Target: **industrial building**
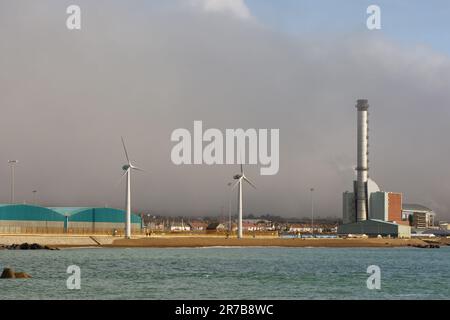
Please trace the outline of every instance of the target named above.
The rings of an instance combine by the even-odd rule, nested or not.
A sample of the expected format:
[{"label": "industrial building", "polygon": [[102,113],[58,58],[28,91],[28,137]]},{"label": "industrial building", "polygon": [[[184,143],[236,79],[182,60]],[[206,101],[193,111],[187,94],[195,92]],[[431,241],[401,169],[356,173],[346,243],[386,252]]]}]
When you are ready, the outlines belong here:
[{"label": "industrial building", "polygon": [[[66,207],[48,208],[32,205],[4,204],[0,204],[0,233],[60,233],[83,234],[123,234],[125,225],[125,211],[111,208],[75,207]],[[137,233],[141,231],[141,219],[138,215],[132,214],[131,219],[131,226],[133,233]]]},{"label": "industrial building", "polygon": [[407,222],[411,222],[411,226],[418,229],[424,229],[432,227],[435,225],[435,218],[436,214],[430,209],[424,206],[416,204],[404,204],[402,211],[402,219]]},{"label": "industrial building", "polygon": [[338,227],[338,234],[342,235],[359,234],[364,234],[370,236],[379,236],[388,237],[388,236],[400,238],[411,238],[411,228],[408,226],[400,224],[374,219],[370,219],[364,221],[346,224],[344,224]]},{"label": "industrial building", "polygon": [[8,204],[0,204],[0,233],[59,233],[63,232],[65,223],[65,217],[62,215],[50,209],[43,207],[30,205]]},{"label": "industrial building", "polygon": [[411,229],[407,220],[403,220],[403,213],[402,194],[398,193],[382,191],[376,183],[369,176],[368,155],[369,157],[368,112],[369,105],[367,100],[358,100],[356,105],[357,111],[357,178],[353,185],[353,192],[346,191],[343,195],[343,225],[338,227],[338,234],[344,235],[349,234],[365,234],[369,236],[377,236],[410,237]]}]

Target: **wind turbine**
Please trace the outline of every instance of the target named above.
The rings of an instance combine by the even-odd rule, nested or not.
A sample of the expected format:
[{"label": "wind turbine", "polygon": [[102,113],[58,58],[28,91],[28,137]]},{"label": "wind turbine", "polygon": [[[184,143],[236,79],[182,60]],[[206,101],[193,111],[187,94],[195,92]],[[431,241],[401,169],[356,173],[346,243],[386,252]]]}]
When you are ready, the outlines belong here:
[{"label": "wind turbine", "polygon": [[252,187],[256,189],[255,185],[245,176],[242,160],[240,166],[241,172],[240,174],[236,174],[233,178],[237,181],[233,187],[233,190],[237,185],[238,187],[238,238],[243,238],[242,219],[243,197],[243,181],[245,181],[251,185]]},{"label": "wind turbine", "polygon": [[128,154],[123,137],[121,137],[124,150],[127,161],[127,164],[123,165],[122,169],[124,172],[122,176],[122,179],[125,175],[127,176],[126,191],[126,211],[125,232],[125,238],[131,238],[131,174],[132,170],[143,171],[145,171],[133,165],[129,158]]}]

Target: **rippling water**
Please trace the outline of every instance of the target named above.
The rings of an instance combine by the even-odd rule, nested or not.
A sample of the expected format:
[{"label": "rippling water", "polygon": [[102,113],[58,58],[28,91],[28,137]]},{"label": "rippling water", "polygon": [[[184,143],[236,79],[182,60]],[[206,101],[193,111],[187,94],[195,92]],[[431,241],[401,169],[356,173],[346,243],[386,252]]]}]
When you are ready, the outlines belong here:
[{"label": "rippling water", "polygon": [[[395,248],[383,249],[351,248],[340,249],[312,248],[248,248],[124,249],[69,249],[58,251],[0,251],[0,268],[11,266],[17,271],[24,271],[32,275],[33,279],[19,280],[0,280],[0,299],[428,299],[450,299],[450,246],[439,249]],[[381,269],[381,290],[368,290],[366,285],[367,275],[366,270],[369,265],[378,265]],[[81,269],[81,290],[67,290],[66,281],[69,276],[66,272],[68,265],[78,265]]]}]

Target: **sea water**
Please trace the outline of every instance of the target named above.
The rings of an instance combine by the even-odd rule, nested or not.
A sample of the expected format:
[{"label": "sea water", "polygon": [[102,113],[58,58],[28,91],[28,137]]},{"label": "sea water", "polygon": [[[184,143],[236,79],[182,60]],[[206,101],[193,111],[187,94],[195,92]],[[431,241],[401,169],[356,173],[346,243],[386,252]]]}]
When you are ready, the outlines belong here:
[{"label": "sea water", "polygon": [[[0,250],[0,268],[9,267],[29,273],[33,279],[0,279],[0,299],[450,299],[450,246],[439,249],[398,248],[216,248],[192,248],[160,249],[156,248],[68,249],[57,251],[16,251]],[[367,268],[372,265],[380,266],[381,289],[369,290],[367,284]],[[72,275],[67,273],[67,268],[72,265],[80,266],[81,290],[68,290],[67,279]]]}]

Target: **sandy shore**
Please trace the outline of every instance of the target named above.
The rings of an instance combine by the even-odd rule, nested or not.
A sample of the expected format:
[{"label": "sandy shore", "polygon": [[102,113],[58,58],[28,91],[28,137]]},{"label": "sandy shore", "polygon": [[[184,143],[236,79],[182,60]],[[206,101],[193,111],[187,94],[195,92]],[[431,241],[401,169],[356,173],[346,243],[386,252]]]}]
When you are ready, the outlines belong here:
[{"label": "sandy shore", "polygon": [[18,234],[0,234],[0,245],[7,245],[27,243],[37,243],[41,245],[45,245],[53,247],[71,247],[94,246],[112,244],[115,239],[118,239],[111,236],[102,236],[94,235],[96,236],[82,235],[50,235],[38,234],[34,235],[26,234],[28,235]]},{"label": "sandy shore", "polygon": [[278,238],[268,239],[260,239],[256,238],[240,239],[233,238],[229,239],[213,237],[183,237],[161,238],[123,239],[114,240],[112,244],[104,247],[146,247],[165,248],[188,247],[214,247],[218,246],[235,247],[243,246],[248,247],[333,247],[339,248],[348,247],[400,247],[425,244],[424,241],[416,239],[282,239]]},{"label": "sandy shore", "polygon": [[[172,236],[172,235],[148,237],[138,237],[131,239],[126,239],[109,236],[69,235],[0,235],[0,245],[6,245],[26,243],[35,243],[52,247],[66,248],[69,247],[95,247],[118,248],[129,247],[167,248],[198,247],[327,247],[331,248],[360,247],[401,247],[423,245],[428,243],[419,239],[306,239],[285,239],[269,237],[236,239],[232,238],[227,239],[223,237],[202,235],[196,236]],[[436,239],[432,241],[443,245],[450,242],[450,239]]]}]

